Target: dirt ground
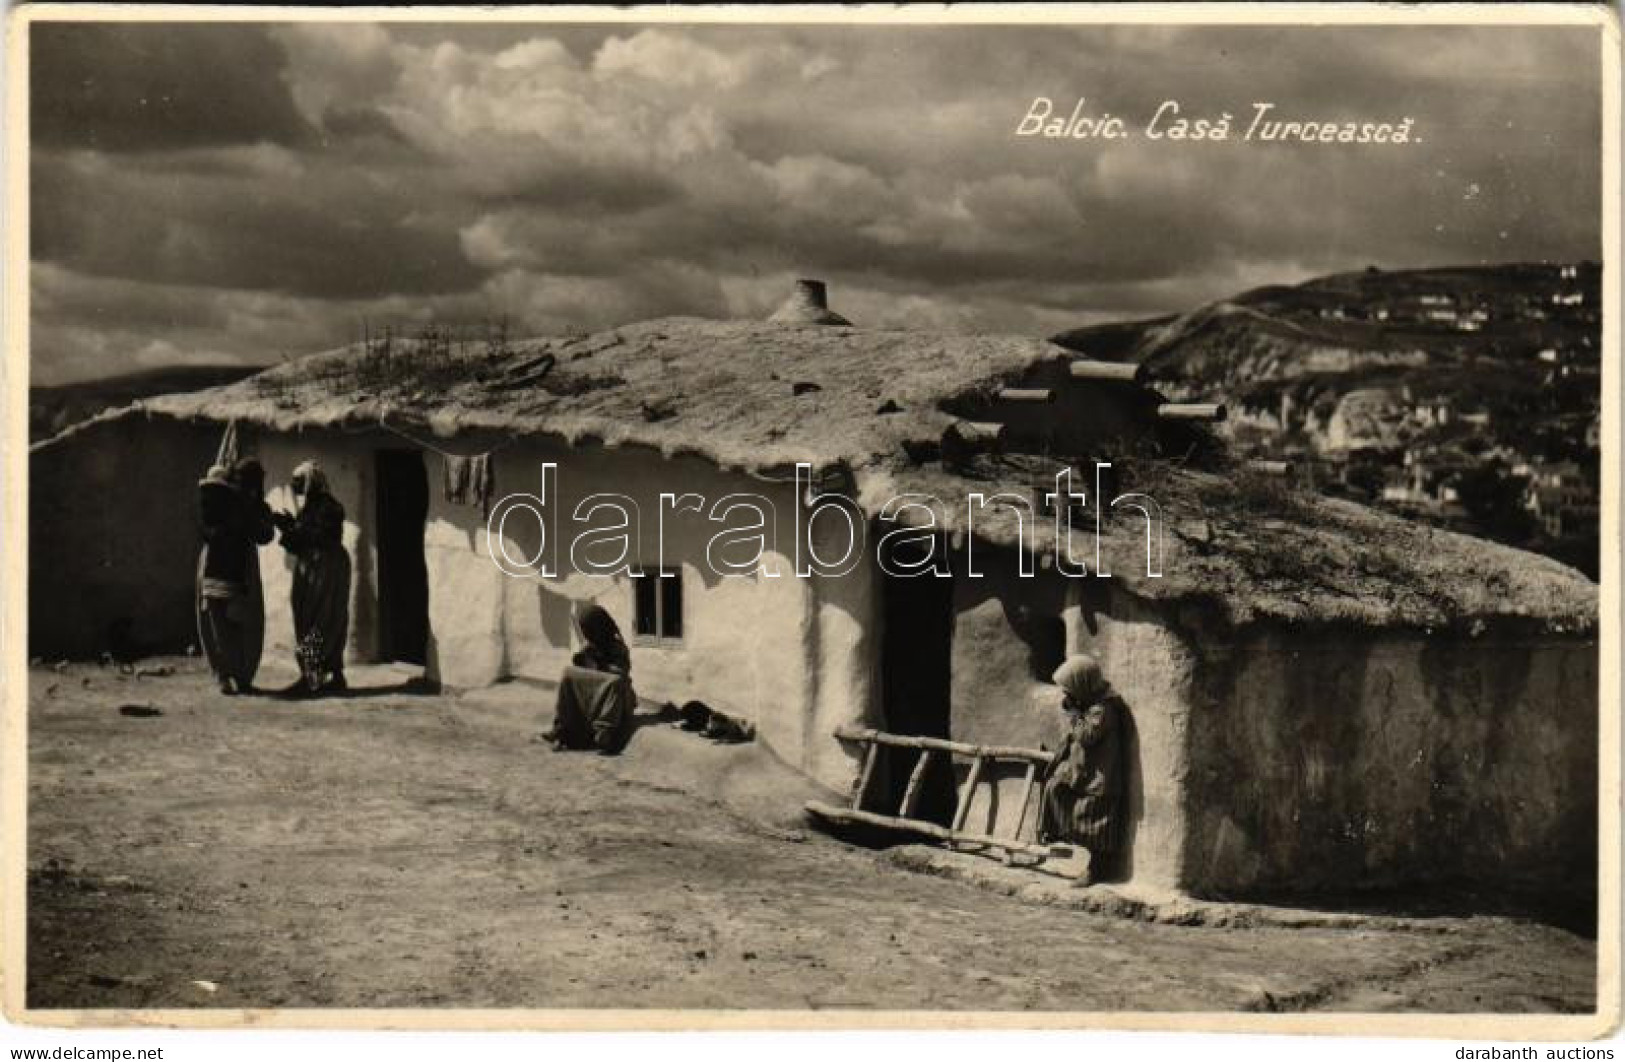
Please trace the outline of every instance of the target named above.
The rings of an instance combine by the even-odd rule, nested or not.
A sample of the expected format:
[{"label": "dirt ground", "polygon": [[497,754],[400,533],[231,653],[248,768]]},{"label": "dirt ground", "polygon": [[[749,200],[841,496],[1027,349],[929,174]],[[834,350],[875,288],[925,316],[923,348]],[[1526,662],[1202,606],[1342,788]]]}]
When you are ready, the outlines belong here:
[{"label": "dirt ground", "polygon": [[1429,929],[1215,928],[1163,925],[1035,905],[952,880],[916,873],[794,825],[795,810],[812,791],[755,747],[719,747],[666,726],[644,726],[621,758],[554,753],[528,739],[547,713],[548,691],[513,684],[459,696],[414,693],[398,670],[360,669],[350,697],[309,702],[219,696],[196,660],[145,662],[174,674],[138,676],[92,665],[34,668],[30,684],[28,999],[29,1007],[618,1007],[1115,1010],[1342,1009],[1448,1011],[1588,1011],[1594,1006],[1595,942],[1549,926],[1498,918],[1448,919]]}]

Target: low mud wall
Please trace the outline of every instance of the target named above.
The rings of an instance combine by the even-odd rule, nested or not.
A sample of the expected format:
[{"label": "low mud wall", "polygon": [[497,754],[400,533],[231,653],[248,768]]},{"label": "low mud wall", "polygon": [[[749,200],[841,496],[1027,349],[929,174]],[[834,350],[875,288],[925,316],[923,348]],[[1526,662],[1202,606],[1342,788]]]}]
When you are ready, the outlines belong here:
[{"label": "low mud wall", "polygon": [[1597,816],[1597,652],[1594,640],[1540,635],[1291,630],[1265,627],[1231,643],[1206,647],[1193,683],[1188,738],[1182,885],[1206,897],[1394,889],[1450,883],[1487,891],[1504,890],[1585,897],[1595,892]]},{"label": "low mud wall", "polygon": [[195,642],[197,637],[193,597],[201,540],[198,528],[197,482],[212,464],[220,432],[163,419],[128,416],[92,424],[31,451],[29,474],[29,650],[30,656],[92,658],[103,652],[179,652]]}]

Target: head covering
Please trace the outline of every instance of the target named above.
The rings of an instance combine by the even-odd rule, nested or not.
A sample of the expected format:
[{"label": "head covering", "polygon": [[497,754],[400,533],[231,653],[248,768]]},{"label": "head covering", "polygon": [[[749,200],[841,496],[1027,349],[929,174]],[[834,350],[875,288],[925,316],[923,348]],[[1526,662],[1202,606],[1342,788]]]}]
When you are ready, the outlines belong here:
[{"label": "head covering", "polygon": [[263,494],[265,470],[259,461],[251,457],[245,457],[236,462],[232,467],[229,478],[239,486],[256,494]]},{"label": "head covering", "polygon": [[[306,501],[317,494],[326,494],[330,493],[328,482],[324,472],[315,460],[306,460],[294,468],[292,475],[293,480],[304,479],[306,486],[304,497]],[[306,503],[302,501],[301,508]]]},{"label": "head covering", "polygon": [[1079,653],[1069,657],[1053,674],[1052,681],[1066,692],[1074,702],[1084,706],[1092,704],[1103,698],[1110,688],[1098,662],[1091,654]]},{"label": "head covering", "polygon": [[574,607],[572,618],[578,632],[586,643],[599,652],[606,653],[618,647],[624,649],[625,644],[618,626],[610,614],[602,606],[589,602],[577,602]]}]

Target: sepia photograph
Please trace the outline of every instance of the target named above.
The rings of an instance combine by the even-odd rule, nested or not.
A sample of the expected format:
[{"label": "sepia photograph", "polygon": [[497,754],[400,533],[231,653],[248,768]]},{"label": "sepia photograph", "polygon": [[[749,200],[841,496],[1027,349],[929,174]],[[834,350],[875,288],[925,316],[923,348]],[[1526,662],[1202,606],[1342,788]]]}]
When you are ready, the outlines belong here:
[{"label": "sepia photograph", "polygon": [[1108,1026],[1412,1031],[1524,1029],[1582,1041],[1618,1022],[1618,616],[1617,23],[1605,7],[1346,9],[1316,21],[1274,8],[902,7],[305,10],[22,5],[11,12],[6,528],[6,1008],[13,1022],[228,1024],[480,1025],[479,1011],[525,1027]]}]

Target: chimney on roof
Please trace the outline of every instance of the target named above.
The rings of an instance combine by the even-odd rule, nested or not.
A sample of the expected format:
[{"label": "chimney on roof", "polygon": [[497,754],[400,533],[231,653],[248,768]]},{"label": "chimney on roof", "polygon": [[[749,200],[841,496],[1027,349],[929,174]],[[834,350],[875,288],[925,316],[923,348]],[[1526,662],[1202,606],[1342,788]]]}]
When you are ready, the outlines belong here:
[{"label": "chimney on roof", "polygon": [[791,295],[772,313],[768,320],[775,323],[850,326],[851,322],[828,308],[826,284],[818,279],[799,279]]}]

